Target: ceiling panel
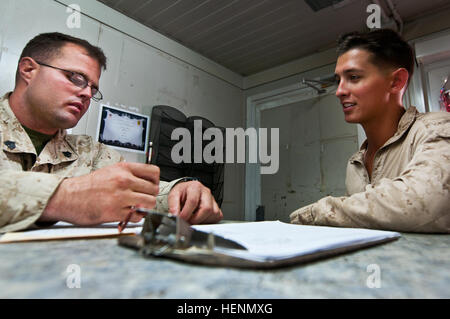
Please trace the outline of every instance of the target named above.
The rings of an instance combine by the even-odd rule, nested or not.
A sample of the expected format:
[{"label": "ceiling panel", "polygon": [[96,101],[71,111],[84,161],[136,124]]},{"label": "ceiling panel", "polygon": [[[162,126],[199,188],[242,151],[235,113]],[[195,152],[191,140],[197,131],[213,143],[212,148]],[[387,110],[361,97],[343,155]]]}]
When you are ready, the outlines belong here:
[{"label": "ceiling panel", "polygon": [[[366,10],[369,0],[320,0],[320,5],[326,7],[315,12],[304,0],[131,0],[97,0],[108,6],[184,45],[237,73],[246,76],[271,68],[334,46],[339,35],[346,32],[366,29],[365,25],[368,14]],[[437,12],[450,7],[450,0],[390,0],[405,23],[428,14]],[[384,7],[388,8],[386,0],[380,0]]]},{"label": "ceiling panel", "polygon": [[[292,5],[292,1],[288,1],[284,5],[274,9],[269,8],[265,5],[262,5],[255,9],[255,11],[241,16],[240,19],[231,25],[227,25],[217,29],[216,32],[209,34],[202,39],[205,44],[203,48],[203,52],[208,53],[215,48],[228,43],[246,34],[250,33],[267,23],[272,23],[284,19],[286,16],[286,7]],[[265,2],[269,6],[273,4]]]},{"label": "ceiling panel", "polygon": [[200,39],[198,43],[202,42],[202,37],[209,34],[218,32],[216,30],[223,26],[231,23],[238,17],[248,10],[251,10],[260,5],[264,2],[260,0],[236,0],[232,1],[229,1],[218,1],[227,4],[219,10],[212,12],[204,12],[203,17],[184,28],[179,28],[173,31],[173,36],[182,38],[186,42],[190,42],[190,40]]},{"label": "ceiling panel", "polygon": [[190,1],[177,1],[172,5],[165,10],[161,11],[158,15],[152,17],[145,22],[147,23],[156,26],[165,30],[168,30],[170,24],[174,24],[180,23],[180,19],[183,17],[189,17],[190,14],[194,12],[200,8],[205,4],[204,0],[192,0]]}]

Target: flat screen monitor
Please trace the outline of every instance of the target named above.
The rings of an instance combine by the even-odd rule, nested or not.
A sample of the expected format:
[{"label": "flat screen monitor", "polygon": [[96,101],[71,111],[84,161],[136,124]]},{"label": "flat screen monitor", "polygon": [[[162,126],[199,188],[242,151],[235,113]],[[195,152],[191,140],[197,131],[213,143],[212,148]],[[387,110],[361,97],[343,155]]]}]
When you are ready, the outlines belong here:
[{"label": "flat screen monitor", "polygon": [[117,149],[131,152],[146,153],[148,144],[149,116],[128,111],[106,105],[101,105],[100,107],[99,122],[97,132],[97,141]]}]

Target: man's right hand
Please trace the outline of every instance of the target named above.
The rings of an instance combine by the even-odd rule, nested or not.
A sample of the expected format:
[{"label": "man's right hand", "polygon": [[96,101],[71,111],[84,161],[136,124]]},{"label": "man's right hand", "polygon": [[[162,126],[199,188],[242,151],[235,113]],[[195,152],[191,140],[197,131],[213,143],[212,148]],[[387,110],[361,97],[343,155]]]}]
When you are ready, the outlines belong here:
[{"label": "man's right hand", "polygon": [[[50,199],[39,221],[64,221],[80,225],[91,225],[109,222],[115,222],[124,220],[133,206],[145,207],[150,209],[156,206],[156,197],[159,192],[159,180],[160,172],[159,167],[140,163],[131,163],[121,162],[98,170],[86,175],[64,179]],[[139,214],[133,214],[130,222],[137,222],[143,218]]]}]

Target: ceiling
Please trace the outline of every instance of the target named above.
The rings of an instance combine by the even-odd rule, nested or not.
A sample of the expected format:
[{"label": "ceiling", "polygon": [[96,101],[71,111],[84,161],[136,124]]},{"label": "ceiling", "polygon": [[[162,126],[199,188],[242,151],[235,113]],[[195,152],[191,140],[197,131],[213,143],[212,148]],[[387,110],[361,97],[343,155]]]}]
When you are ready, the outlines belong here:
[{"label": "ceiling", "polygon": [[[97,0],[108,6],[197,52],[243,76],[247,76],[335,46],[337,37],[343,33],[358,30],[362,31],[366,29],[366,19],[371,14],[366,12],[368,4],[374,2],[367,0],[131,0]],[[450,0],[391,0],[403,23],[449,8]],[[391,14],[386,0],[378,1],[386,13]],[[315,11],[308,2],[316,6],[329,6]]]}]

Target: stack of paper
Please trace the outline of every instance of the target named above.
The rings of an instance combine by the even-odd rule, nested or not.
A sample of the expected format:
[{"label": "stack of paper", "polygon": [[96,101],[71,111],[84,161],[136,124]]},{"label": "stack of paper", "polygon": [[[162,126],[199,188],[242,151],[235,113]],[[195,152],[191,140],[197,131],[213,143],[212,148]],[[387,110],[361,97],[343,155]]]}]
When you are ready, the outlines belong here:
[{"label": "stack of paper", "polygon": [[336,251],[342,248],[357,248],[391,240],[401,237],[399,233],[366,229],[297,225],[284,223],[279,221],[266,221],[258,222],[206,225],[192,226],[198,230],[212,233],[235,241],[247,248],[247,251],[216,248],[217,251],[222,252],[228,255],[255,261],[262,261],[279,260],[325,252],[329,252]]}]

